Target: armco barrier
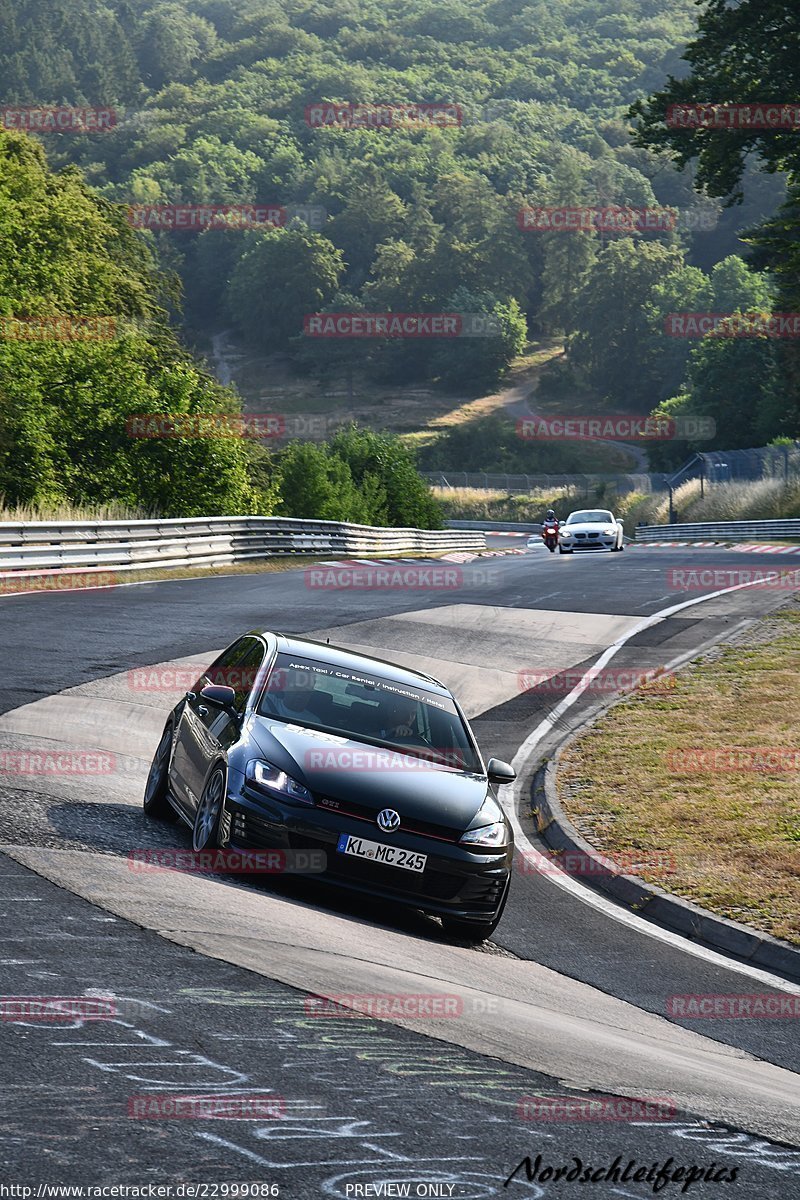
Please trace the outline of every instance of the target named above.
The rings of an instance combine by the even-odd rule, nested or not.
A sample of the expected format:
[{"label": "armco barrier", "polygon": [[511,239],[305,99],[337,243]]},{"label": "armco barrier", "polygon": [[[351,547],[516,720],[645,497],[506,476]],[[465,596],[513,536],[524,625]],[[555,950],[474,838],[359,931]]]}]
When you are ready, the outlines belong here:
[{"label": "armco barrier", "polygon": [[484,520],[452,520],[447,522],[448,529],[509,532],[528,533],[540,533],[542,529],[541,523],[533,522],[511,522]]},{"label": "armco barrier", "polygon": [[253,559],[302,554],[365,555],[486,550],[486,538],[480,531],[422,530],[407,528],[383,528],[327,521],[253,517],[215,517],[161,520],[49,522],[0,522],[0,579],[72,570],[84,573],[133,571],[160,568],[229,565]]},{"label": "armco barrier", "polygon": [[800,539],[800,519],[766,520],[678,524],[647,526],[638,526],[635,530],[635,541],[704,540],[724,541],[722,542]]}]

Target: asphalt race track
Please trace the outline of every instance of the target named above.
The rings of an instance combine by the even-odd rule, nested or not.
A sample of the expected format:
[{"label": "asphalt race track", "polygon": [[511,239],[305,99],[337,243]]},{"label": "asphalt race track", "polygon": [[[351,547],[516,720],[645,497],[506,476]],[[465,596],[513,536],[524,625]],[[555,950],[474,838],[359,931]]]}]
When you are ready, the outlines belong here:
[{"label": "asphalt race track", "polygon": [[[792,1197],[800,1194],[800,1042],[794,1020],[674,1020],[666,1015],[669,995],[800,993],[800,980],[782,980],[666,934],[583,886],[568,890],[519,859],[508,908],[491,942],[478,949],[450,944],[434,920],[335,895],[310,881],[134,871],[127,856],[136,848],[190,846],[184,828],[144,821],[141,787],[165,715],[186,689],[184,677],[245,629],[260,626],[320,637],[427,670],[456,690],[485,754],[518,760],[519,788],[506,789],[526,839],[537,845],[524,803],[532,774],[553,739],[519,750],[564,694],[558,677],[588,668],[611,643],[638,629],[613,660],[615,668],[642,671],[669,666],[783,602],[787,593],[754,587],[727,592],[640,629],[652,614],[725,587],[678,591],[673,572],[702,567],[734,572],[768,565],[760,556],[718,549],[632,548],[620,555],[553,557],[538,547],[525,554],[482,558],[431,577],[429,564],[403,564],[405,587],[339,588],[304,567],[282,573],[135,584],[120,588],[0,597],[0,749],[89,748],[113,756],[112,769],[96,775],[0,775],[4,814],[0,876],[2,994],[106,998],[117,1014],[107,1021],[0,1022],[0,1179],[17,1184],[275,1184],[283,1197],[402,1195],[561,1197]],[[313,997],[346,994],[447,994],[458,1013],[451,1018],[319,1019]],[[590,1094],[665,1101],[665,1112],[637,1119],[548,1121],[524,1097],[585,1097]],[[135,1099],[179,1092],[273,1102],[271,1116],[140,1117]],[[619,1156],[617,1173],[589,1185],[563,1177],[573,1166],[607,1168]],[[698,1168],[686,1193],[682,1177],[654,1190],[657,1167],[672,1160],[669,1170]],[[587,693],[565,718],[574,725],[597,698]],[[504,1183],[528,1154],[536,1171]],[[532,675],[557,681],[529,689]]]}]

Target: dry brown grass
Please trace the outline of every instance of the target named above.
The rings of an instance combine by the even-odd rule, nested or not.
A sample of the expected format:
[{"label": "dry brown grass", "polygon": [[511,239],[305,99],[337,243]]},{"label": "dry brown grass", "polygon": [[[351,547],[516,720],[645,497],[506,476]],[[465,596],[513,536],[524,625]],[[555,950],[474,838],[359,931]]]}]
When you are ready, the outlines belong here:
[{"label": "dry brown grass", "polygon": [[117,503],[93,506],[78,506],[65,502],[44,506],[32,506],[28,505],[6,506],[2,495],[0,495],[0,522],[16,522],[45,521],[49,522],[113,520],[126,521],[156,517],[159,515],[146,510],[127,506]]},{"label": "dry brown grass", "polygon": [[[800,945],[800,605],[796,603],[761,625],[759,644],[729,647],[678,675],[678,686],[667,698],[642,692],[619,704],[568,749],[561,762],[558,783],[566,811],[578,829],[595,846],[610,855],[637,856],[670,863],[667,875],[655,867],[637,871],[642,877],[705,908]],[[741,756],[732,765],[723,752],[732,746],[756,753],[760,747],[795,753],[792,770],[771,768],[762,760],[761,769],[743,769]],[[715,761],[686,754],[695,748],[718,753]]]},{"label": "dry brown grass", "polygon": [[488,520],[518,522],[539,522],[549,506],[562,510],[576,505],[577,501],[566,488],[533,491],[525,494],[512,494],[499,490],[487,490],[475,488],[454,488],[432,487],[431,491],[444,508],[446,520]]},{"label": "dry brown grass", "polygon": [[288,428],[292,429],[291,418],[324,416],[323,422],[309,421],[307,431],[296,436],[319,441],[331,435],[335,427],[355,421],[366,427],[403,435],[414,444],[423,444],[448,428],[489,415],[508,404],[507,389],[530,390],[549,361],[563,352],[563,338],[532,341],[513,363],[501,389],[489,396],[475,397],[453,395],[424,383],[401,385],[381,384],[356,370],[351,381],[342,376],[324,380],[296,375],[282,356],[268,358],[234,347],[232,355],[233,377],[248,412],[266,411],[284,414]]}]

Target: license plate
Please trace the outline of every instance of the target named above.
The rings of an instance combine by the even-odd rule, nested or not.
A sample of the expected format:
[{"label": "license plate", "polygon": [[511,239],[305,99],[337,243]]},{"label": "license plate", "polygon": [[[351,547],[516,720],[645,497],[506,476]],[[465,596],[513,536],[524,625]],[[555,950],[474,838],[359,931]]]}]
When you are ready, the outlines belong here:
[{"label": "license plate", "polygon": [[392,845],[376,843],[357,836],[341,834],[336,845],[338,851],[361,859],[415,872],[423,872],[427,861],[426,855],[409,851]]}]

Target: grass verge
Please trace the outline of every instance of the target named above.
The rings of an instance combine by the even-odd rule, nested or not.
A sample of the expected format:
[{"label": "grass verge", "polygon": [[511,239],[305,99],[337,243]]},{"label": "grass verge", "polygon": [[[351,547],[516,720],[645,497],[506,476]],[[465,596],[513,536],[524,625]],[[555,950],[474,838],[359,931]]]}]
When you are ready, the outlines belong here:
[{"label": "grass verge", "polygon": [[800,601],[795,597],[787,608],[755,625],[741,642],[721,647],[680,673],[668,697],[642,691],[619,703],[567,749],[560,762],[558,787],[566,813],[588,842],[609,855],[653,863],[636,871],[642,878],[713,912],[800,946]]}]

